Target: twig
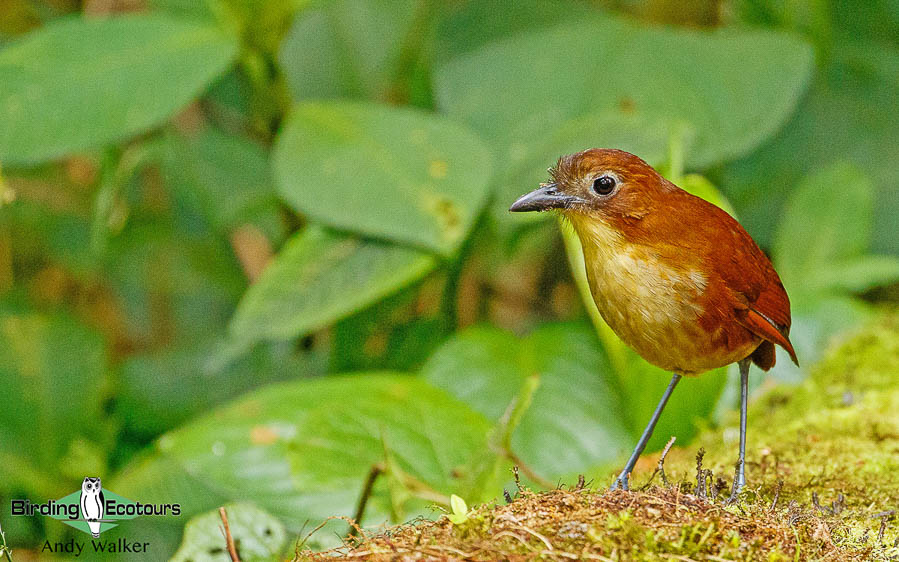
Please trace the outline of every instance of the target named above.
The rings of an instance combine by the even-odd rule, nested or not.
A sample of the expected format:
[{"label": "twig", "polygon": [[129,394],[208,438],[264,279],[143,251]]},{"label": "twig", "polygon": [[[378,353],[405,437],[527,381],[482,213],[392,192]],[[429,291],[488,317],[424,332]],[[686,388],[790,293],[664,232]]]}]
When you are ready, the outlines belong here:
[{"label": "twig", "polygon": [[655,470],[648,481],[640,490],[646,490],[652,482],[656,475],[656,474],[660,474],[663,483],[666,487],[670,486],[664,471],[664,462],[667,455],[676,440],[676,436],[671,436],[663,450]]},{"label": "twig", "polygon": [[522,487],[520,481],[519,467],[517,465],[513,465],[511,469],[513,476],[514,480],[518,493],[522,493]]},{"label": "twig", "polygon": [[701,498],[705,498],[705,474],[702,465],[703,459],[705,452],[704,448],[700,448],[697,452],[696,457],[696,475],[697,483],[695,493]]},{"label": "twig", "polygon": [[722,488],[726,487],[726,483],[720,477],[716,479],[711,469],[706,470],[708,485],[708,499],[714,502],[719,494]]},{"label": "twig", "polygon": [[779,496],[784,484],[784,480],[780,479],[777,484],[774,497],[771,505],[768,512],[773,512],[776,508],[779,498]]},{"label": "twig", "polygon": [[516,475],[519,468],[526,477],[535,482],[542,487],[546,489],[553,489],[554,487],[553,483],[549,481],[537,474],[514,453],[510,450],[506,450],[505,453],[507,457],[516,467]]},{"label": "twig", "polygon": [[575,491],[580,491],[584,489],[585,485],[585,477],[583,474],[579,474],[578,477],[578,481],[576,486]]},{"label": "twig", "polygon": [[[812,504],[823,514],[838,515],[844,507],[845,499],[842,494],[838,494],[838,499],[831,502],[831,507],[825,507],[820,505],[818,496],[816,492],[812,492]],[[879,516],[876,514],[875,518]]]},{"label": "twig", "polygon": [[842,512],[845,507],[845,498],[843,494],[839,493],[836,500],[832,501],[832,509],[834,514],[836,515]]},{"label": "twig", "polygon": [[895,510],[888,510],[876,514],[871,518],[878,518],[881,520],[880,527],[878,532],[877,541],[878,544],[883,545],[883,537],[886,530],[887,525],[888,521],[892,519],[893,515],[895,514]]},{"label": "twig", "polygon": [[228,552],[232,562],[240,562],[236,549],[232,534],[231,533],[230,527],[227,515],[224,507],[220,507],[219,512],[224,526],[223,533],[225,537]]},{"label": "twig", "polygon": [[546,537],[524,525],[518,524],[517,526],[528,533],[542,541],[549,551],[554,551],[553,545],[550,542]]},{"label": "twig", "polygon": [[378,463],[372,465],[367,477],[361,494],[359,500],[353,520],[355,521],[356,525],[350,525],[346,538],[351,538],[357,535],[357,527],[361,525],[363,516],[369,499],[373,490],[373,486],[379,475],[384,472],[384,466]]}]

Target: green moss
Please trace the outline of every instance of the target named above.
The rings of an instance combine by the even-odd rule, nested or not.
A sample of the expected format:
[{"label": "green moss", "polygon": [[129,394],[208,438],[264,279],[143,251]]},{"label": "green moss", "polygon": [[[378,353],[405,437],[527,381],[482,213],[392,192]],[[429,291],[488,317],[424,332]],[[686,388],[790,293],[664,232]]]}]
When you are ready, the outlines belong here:
[{"label": "green moss", "polygon": [[[728,507],[721,500],[728,494],[737,448],[736,415],[726,427],[708,430],[690,447],[672,450],[664,463],[671,485],[634,492],[595,490],[556,490],[542,493],[522,492],[510,505],[480,505],[463,525],[454,526],[446,519],[401,526],[327,554],[303,553],[301,559],[331,559],[336,554],[365,559],[421,559],[466,558],[478,560],[541,559],[656,560],[661,552],[679,559],[775,560],[866,560],[899,558],[899,531],[889,512],[899,505],[899,314],[892,314],[846,341],[814,368],[811,378],[799,387],[775,387],[751,407],[747,456],[748,486],[739,503]],[[706,450],[700,467],[717,492],[711,500],[696,494],[698,449]],[[657,463],[658,455],[641,460],[631,482],[635,488],[646,482]]]},{"label": "green moss", "polygon": [[[899,508],[899,314],[890,314],[839,346],[812,370],[811,378],[799,387],[778,387],[769,392],[750,409],[747,452],[749,493],[767,500],[773,498],[779,482],[783,482],[779,502],[794,500],[802,504],[814,504],[816,495],[822,508],[839,511],[836,515],[845,525],[846,537],[858,543],[871,545],[881,529],[881,513]],[[671,453],[666,461],[668,473],[693,474],[695,470],[691,452],[702,446],[706,449],[705,466],[720,475],[730,476],[736,455],[737,418],[734,414],[729,428],[711,430],[703,434],[696,445]],[[891,547],[878,551],[884,556],[899,556],[899,549],[891,545],[899,538],[899,530],[889,520],[880,542]],[[731,435],[733,439],[726,442],[721,435]]]}]

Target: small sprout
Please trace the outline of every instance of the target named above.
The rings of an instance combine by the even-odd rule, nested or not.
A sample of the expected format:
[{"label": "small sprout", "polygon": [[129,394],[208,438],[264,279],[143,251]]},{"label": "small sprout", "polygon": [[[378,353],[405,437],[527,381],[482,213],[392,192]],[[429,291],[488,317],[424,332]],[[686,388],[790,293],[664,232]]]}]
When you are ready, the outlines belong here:
[{"label": "small sprout", "polygon": [[465,501],[460,497],[454,494],[450,498],[450,505],[453,512],[446,517],[455,525],[459,525],[468,521],[468,508]]}]

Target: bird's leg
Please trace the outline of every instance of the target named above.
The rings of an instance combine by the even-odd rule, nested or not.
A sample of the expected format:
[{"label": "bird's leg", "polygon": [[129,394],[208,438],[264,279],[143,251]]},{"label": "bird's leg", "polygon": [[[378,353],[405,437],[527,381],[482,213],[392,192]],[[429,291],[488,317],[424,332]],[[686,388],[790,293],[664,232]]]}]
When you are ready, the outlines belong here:
[{"label": "bird's leg", "polygon": [[666,390],[656,408],[648,424],[644,430],[632,454],[628,460],[624,468],[610,488],[613,490],[618,489],[629,490],[628,478],[636,463],[652,434],[656,424],[663,410],[675,387],[682,377],[680,374],[674,374]]},{"label": "bird's leg", "polygon": [[745,472],[744,468],[745,462],[746,429],[747,421],[748,383],[750,359],[748,358],[742,360],[738,363],[740,372],[741,384],[740,431],[739,456],[732,492],[728,502],[731,503],[737,499],[739,493],[745,485]]}]

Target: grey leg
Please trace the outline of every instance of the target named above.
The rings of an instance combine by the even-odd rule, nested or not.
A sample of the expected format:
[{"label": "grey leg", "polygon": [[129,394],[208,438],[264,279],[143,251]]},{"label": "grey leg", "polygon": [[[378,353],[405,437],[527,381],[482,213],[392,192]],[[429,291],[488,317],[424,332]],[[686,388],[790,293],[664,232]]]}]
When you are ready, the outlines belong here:
[{"label": "grey leg", "polygon": [[746,358],[738,363],[740,372],[741,382],[741,407],[739,456],[732,493],[728,501],[732,502],[736,500],[739,493],[746,484],[744,467],[745,462],[746,427],[747,421],[748,385],[748,380],[750,363],[750,359]]},{"label": "grey leg", "polygon": [[632,454],[626,464],[624,468],[610,488],[613,490],[618,489],[629,490],[628,480],[629,476],[652,434],[656,424],[675,387],[682,377],[680,374],[674,374],[666,390],[656,408],[648,424],[644,430]]}]

